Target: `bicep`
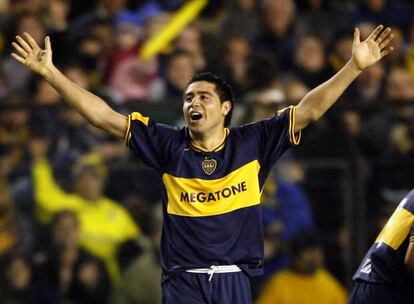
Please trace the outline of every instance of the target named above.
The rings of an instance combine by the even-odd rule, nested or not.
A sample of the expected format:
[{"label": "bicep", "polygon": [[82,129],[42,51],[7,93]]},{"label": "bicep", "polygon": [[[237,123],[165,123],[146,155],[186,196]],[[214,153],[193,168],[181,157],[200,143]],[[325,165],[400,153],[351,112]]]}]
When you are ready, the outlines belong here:
[{"label": "bicep", "polygon": [[109,107],[102,113],[102,117],[97,127],[98,127],[108,132],[116,137],[123,139],[125,136],[127,128],[128,122],[128,120],[126,116],[119,113]]},{"label": "bicep", "polygon": [[302,102],[296,106],[295,116],[294,133],[296,133],[302,130],[308,125],[312,122],[312,118],[311,113],[307,106]]}]

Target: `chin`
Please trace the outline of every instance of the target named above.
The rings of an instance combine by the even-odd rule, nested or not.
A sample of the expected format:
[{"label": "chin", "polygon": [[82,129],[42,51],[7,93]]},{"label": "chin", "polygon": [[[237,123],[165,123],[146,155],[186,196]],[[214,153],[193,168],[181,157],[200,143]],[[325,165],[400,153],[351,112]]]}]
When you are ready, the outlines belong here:
[{"label": "chin", "polygon": [[188,125],[189,130],[193,133],[201,133],[202,131],[200,127],[198,126],[194,126]]},{"label": "chin", "polygon": [[199,123],[189,123],[187,124],[190,130],[194,132],[200,132],[203,128],[205,126]]}]

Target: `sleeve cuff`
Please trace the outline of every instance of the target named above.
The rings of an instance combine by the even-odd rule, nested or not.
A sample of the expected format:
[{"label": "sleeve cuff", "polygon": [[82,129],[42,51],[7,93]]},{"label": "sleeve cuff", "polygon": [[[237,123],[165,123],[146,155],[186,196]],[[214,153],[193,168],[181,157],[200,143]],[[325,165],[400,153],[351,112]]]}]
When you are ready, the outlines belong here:
[{"label": "sleeve cuff", "polygon": [[295,106],[290,106],[289,109],[289,139],[290,143],[294,146],[299,145],[301,138],[301,131],[300,131],[296,133],[294,132],[295,126],[295,120],[296,114],[295,116],[296,108]]},{"label": "sleeve cuff", "polygon": [[124,136],[124,137],[125,144],[128,148],[129,144],[131,137],[131,115],[128,115],[127,125],[126,132]]}]

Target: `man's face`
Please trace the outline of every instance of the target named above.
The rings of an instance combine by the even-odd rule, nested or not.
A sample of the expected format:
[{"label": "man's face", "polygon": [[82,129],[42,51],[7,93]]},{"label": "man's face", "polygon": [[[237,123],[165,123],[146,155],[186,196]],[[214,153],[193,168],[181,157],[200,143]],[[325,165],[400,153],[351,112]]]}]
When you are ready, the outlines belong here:
[{"label": "man's face", "polygon": [[88,200],[93,201],[99,200],[102,197],[104,188],[104,178],[97,174],[89,172],[83,172],[76,180],[75,185],[76,193]]},{"label": "man's face", "polygon": [[194,66],[193,59],[188,55],[182,55],[174,57],[170,60],[168,66],[167,71],[167,75],[168,81],[181,91],[185,89],[188,81],[195,72],[195,68]]},{"label": "man's face", "polygon": [[185,120],[191,131],[200,134],[208,132],[217,128],[224,128],[225,117],[231,109],[231,105],[229,101],[221,102],[215,88],[215,84],[204,81],[198,81],[189,85],[186,90],[184,95],[183,112]]},{"label": "man's face", "polygon": [[323,253],[321,249],[319,247],[315,246],[316,247],[310,247],[302,250],[302,251],[294,261],[294,265],[297,271],[304,274],[312,275],[318,268],[322,267],[323,263]]}]

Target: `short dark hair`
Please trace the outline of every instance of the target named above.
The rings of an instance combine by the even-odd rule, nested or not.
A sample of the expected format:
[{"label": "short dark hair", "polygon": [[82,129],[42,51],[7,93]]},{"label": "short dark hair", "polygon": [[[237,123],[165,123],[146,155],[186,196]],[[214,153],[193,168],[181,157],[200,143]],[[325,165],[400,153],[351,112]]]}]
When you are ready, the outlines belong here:
[{"label": "short dark hair", "polygon": [[219,97],[221,102],[229,101],[231,104],[231,108],[225,118],[225,125],[226,127],[230,124],[232,116],[234,103],[234,99],[233,92],[231,87],[228,83],[217,76],[211,73],[207,72],[203,72],[192,77],[190,81],[188,82],[187,87],[191,84],[195,82],[201,81],[205,81],[214,84],[217,93]]}]

